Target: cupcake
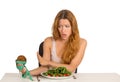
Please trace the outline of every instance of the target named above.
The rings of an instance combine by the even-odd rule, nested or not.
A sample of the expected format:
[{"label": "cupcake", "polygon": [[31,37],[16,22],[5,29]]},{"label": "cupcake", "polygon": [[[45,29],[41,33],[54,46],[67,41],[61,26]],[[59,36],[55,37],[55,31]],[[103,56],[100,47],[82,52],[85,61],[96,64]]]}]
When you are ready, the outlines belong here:
[{"label": "cupcake", "polygon": [[20,55],[17,57],[17,61],[27,61],[26,57],[24,55]]}]

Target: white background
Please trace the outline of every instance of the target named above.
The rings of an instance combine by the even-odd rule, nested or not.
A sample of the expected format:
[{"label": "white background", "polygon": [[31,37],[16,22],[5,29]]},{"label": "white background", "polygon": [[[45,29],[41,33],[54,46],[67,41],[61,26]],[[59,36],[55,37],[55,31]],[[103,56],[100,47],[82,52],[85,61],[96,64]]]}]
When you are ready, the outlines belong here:
[{"label": "white background", "polygon": [[54,19],[54,18],[58,12],[62,9],[68,9],[72,11],[76,17],[77,18],[80,34],[80,36],[86,39],[88,43],[86,50],[85,55],[82,62],[79,66],[78,71],[80,73],[103,73],[114,72],[120,74],[120,35],[120,4],[120,0],[0,0],[0,80],[4,74],[4,73],[9,72],[18,72],[15,65],[15,60],[18,55],[22,54],[26,56],[27,58],[27,63],[26,65],[30,70],[37,67],[38,65],[37,56],[36,58],[36,53],[38,50],[39,45],[47,36],[51,36],[51,29]]}]

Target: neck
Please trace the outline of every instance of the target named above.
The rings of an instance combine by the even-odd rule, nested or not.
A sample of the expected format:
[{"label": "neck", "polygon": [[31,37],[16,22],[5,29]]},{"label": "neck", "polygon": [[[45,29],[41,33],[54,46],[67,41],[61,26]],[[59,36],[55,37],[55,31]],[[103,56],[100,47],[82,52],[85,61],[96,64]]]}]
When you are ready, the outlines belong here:
[{"label": "neck", "polygon": [[63,43],[65,43],[69,40],[67,39],[60,39],[60,41]]}]

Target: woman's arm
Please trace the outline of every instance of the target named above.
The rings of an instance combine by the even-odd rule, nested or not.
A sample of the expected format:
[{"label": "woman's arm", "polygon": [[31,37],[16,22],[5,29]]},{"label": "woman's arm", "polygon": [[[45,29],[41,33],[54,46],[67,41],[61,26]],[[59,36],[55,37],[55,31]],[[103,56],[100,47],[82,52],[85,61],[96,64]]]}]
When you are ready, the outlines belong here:
[{"label": "woman's arm", "polygon": [[[38,60],[42,66],[43,65],[46,66],[45,62],[46,64],[47,62],[46,61],[50,61],[51,48],[52,40],[52,39],[53,38],[49,37],[44,40],[43,51],[43,57],[45,60],[44,62],[40,62],[44,60],[39,58],[41,57],[39,53],[40,52],[37,52],[37,56]],[[43,63],[45,64],[42,64]]]},{"label": "woman's arm", "polygon": [[31,70],[30,69],[30,74],[34,76],[35,75],[39,75],[40,73],[48,70],[48,68],[43,66],[41,66],[35,69]]},{"label": "woman's arm", "polygon": [[41,64],[46,66],[46,65],[54,67],[66,67],[69,71],[74,72],[75,70],[81,62],[84,55],[85,50],[87,43],[87,41],[83,39],[81,39],[80,49],[79,50],[77,54],[73,59],[70,64],[61,64],[51,61],[47,59],[42,58],[38,53],[38,59],[39,59]]},{"label": "woman's arm", "polygon": [[44,59],[48,61],[50,61],[50,48],[51,44],[50,46],[51,40],[51,38],[49,37],[44,40],[43,51],[43,57],[44,58],[41,59],[38,57],[40,56],[38,51],[37,53],[37,56],[38,60],[42,66],[39,67],[30,71],[31,76],[32,75],[36,75],[40,74],[40,73],[48,70],[48,68],[47,63],[45,66],[46,61],[43,62],[45,63],[43,65],[41,61],[44,61],[43,60],[42,59],[45,58]]}]

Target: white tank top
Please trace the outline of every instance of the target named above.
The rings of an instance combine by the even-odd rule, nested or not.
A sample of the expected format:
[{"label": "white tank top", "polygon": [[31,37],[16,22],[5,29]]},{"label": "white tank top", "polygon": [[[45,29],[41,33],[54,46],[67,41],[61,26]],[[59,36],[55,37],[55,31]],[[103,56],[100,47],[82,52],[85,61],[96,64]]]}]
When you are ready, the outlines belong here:
[{"label": "white tank top", "polygon": [[[61,62],[61,58],[58,57],[56,51],[56,43],[54,39],[52,39],[52,43],[51,54],[51,60],[55,62],[60,63]],[[51,68],[52,67],[48,68],[51,69]],[[74,70],[74,72],[75,72],[75,71]]]},{"label": "white tank top", "polygon": [[54,39],[52,39],[52,43],[51,54],[51,60],[55,62],[60,63],[61,59],[61,58],[58,57],[56,51],[56,43]]}]

